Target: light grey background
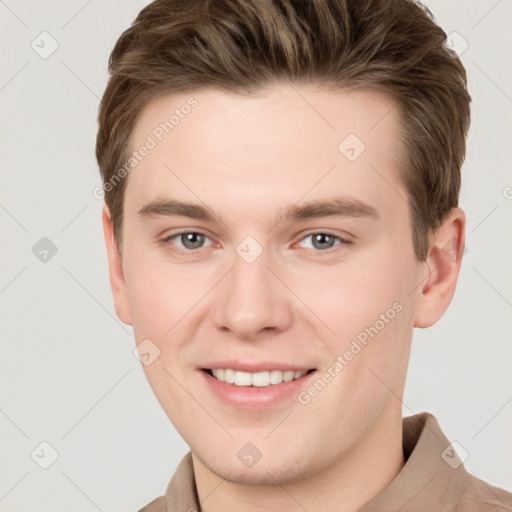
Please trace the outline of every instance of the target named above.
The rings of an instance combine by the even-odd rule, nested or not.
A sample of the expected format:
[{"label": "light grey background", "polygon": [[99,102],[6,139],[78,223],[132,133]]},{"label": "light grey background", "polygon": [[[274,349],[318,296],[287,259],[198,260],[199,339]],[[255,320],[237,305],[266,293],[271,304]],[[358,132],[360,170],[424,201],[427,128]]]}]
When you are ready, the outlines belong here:
[{"label": "light grey background", "polygon": [[[97,106],[106,84],[108,56],[117,38],[148,1],[136,0],[76,0],[70,1],[0,0],[1,72],[0,76],[1,162],[2,178],[0,194],[1,254],[0,294],[1,319],[0,470],[0,510],[12,512],[105,511],[137,510],[163,492],[179,461],[188,449],[159,406],[132,351],[135,345],[131,329],[116,318],[109,285],[107,263],[100,220],[101,203],[91,193],[101,183],[94,155]],[[403,410],[406,415],[426,410],[435,414],[449,439],[458,442],[469,455],[465,467],[488,482],[512,491],[512,380],[511,373],[512,243],[512,191],[511,160],[512,76],[510,66],[512,4],[510,0],[453,1],[429,0],[427,4],[447,33],[458,32],[453,40],[460,51],[465,40],[470,45],[461,56],[469,74],[469,86],[473,101],[473,121],[463,173],[461,204],[467,215],[467,248],[455,297],[448,312],[432,329],[416,330]],[[40,42],[44,30],[59,43],[56,51],[45,60],[31,48],[32,41]],[[59,251],[44,264],[33,254],[32,247],[43,237],[49,238]],[[59,453],[56,461],[46,470],[35,462],[50,457],[50,449],[39,444],[45,440]],[[45,39],[44,49],[51,48],[51,39]]]}]

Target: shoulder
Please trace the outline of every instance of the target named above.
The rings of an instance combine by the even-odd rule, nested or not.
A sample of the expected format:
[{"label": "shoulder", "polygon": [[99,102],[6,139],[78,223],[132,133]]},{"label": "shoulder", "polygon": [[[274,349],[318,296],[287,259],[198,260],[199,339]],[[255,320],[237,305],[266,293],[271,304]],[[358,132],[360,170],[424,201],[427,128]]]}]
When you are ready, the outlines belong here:
[{"label": "shoulder", "polygon": [[512,512],[512,494],[504,489],[492,485],[468,473],[466,484],[460,497],[456,511],[459,512]]},{"label": "shoulder", "polygon": [[155,499],[138,511],[139,512],[167,512],[167,510],[166,501],[164,496],[160,496]]},{"label": "shoulder", "polygon": [[156,498],[137,512],[190,512],[199,510],[199,500],[196,489],[191,452],[189,451],[180,462],[167,486],[166,490],[164,494]]}]

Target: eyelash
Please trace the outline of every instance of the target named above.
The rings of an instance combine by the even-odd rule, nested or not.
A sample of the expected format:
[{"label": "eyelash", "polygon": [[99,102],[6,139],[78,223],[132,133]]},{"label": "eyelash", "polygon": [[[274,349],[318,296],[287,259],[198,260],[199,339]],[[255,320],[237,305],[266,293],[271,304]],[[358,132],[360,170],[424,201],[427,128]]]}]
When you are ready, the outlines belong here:
[{"label": "eyelash", "polygon": [[[316,232],[311,232],[303,236],[298,242],[301,242],[308,238],[318,234],[326,235],[339,241],[340,243],[331,248],[324,250],[308,249],[318,254],[330,254],[336,251],[336,247],[344,245],[349,245],[353,243],[349,240],[328,231],[314,231]],[[171,235],[162,240],[163,245],[168,245],[172,239],[174,239],[186,234],[198,234],[210,238],[206,234],[199,231],[183,231]],[[187,255],[189,257],[194,257],[200,250],[206,247],[202,247],[195,249],[184,249],[178,248],[173,244],[171,252],[176,252]]]}]

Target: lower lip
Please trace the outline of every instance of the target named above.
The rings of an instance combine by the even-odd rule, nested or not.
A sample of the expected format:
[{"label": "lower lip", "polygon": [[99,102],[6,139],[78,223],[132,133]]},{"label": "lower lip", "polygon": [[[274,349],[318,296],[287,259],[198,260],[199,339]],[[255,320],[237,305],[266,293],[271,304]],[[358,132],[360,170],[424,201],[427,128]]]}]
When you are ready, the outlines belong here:
[{"label": "lower lip", "polygon": [[217,396],[225,402],[237,408],[255,410],[268,408],[286,398],[294,395],[296,396],[310,378],[316,374],[316,370],[310,372],[298,379],[279,384],[275,384],[264,387],[250,386],[240,386],[220,381],[203,370],[199,370],[202,377],[213,392]]}]

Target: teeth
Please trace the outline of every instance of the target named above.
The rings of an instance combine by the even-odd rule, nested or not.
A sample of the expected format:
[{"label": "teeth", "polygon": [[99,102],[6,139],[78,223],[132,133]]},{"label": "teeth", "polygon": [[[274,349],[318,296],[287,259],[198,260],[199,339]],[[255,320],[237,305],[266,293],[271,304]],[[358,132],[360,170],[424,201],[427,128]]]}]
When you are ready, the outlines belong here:
[{"label": "teeth", "polygon": [[294,372],[292,371],[286,371],[284,372],[283,373],[283,381],[288,382],[294,379]]},{"label": "teeth", "polygon": [[[233,384],[235,381],[235,371],[231,369],[228,369],[224,370],[224,380],[225,382]],[[219,377],[219,381],[221,377],[218,373]],[[221,372],[223,371],[221,370],[216,370]],[[218,377],[215,375],[214,375],[214,376]]]},{"label": "teeth", "polygon": [[283,380],[283,372],[278,370],[273,370],[269,372],[269,378],[270,384],[279,384],[284,381]]},{"label": "teeth", "polygon": [[235,380],[234,384],[238,386],[250,386],[252,383],[252,375],[249,373],[237,371],[235,373]]},{"label": "teeth", "polygon": [[[262,371],[264,372],[260,372],[252,374],[246,373],[249,377],[250,382],[253,386],[264,387],[269,386],[270,384],[269,372],[267,371]],[[236,380],[235,383],[236,385]]]},{"label": "teeth", "polygon": [[253,373],[238,371],[231,369],[212,369],[212,373],[215,378],[220,381],[230,383],[239,386],[246,386],[265,387],[295,380],[305,375],[308,371],[283,371],[279,370],[265,371]]}]

